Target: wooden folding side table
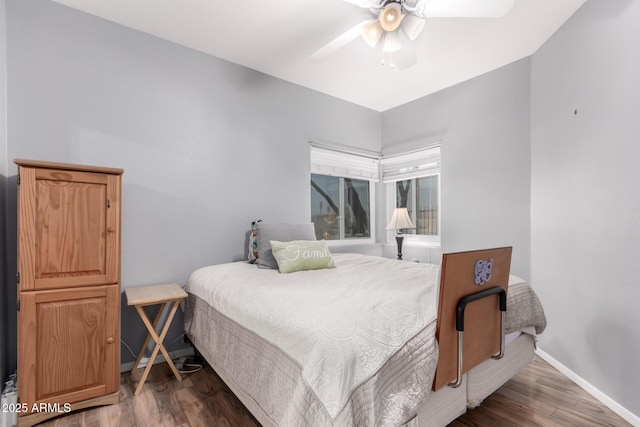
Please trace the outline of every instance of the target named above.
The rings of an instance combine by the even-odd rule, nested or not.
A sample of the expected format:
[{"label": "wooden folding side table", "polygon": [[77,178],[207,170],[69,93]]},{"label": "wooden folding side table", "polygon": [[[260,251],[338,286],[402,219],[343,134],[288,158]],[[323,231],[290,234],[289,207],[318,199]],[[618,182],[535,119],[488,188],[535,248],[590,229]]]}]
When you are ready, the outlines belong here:
[{"label": "wooden folding side table", "polygon": [[[142,388],[159,351],[163,354],[167,363],[178,380],[181,381],[182,377],[176,368],[163,344],[164,339],[171,324],[180,302],[187,297],[187,293],[176,283],[171,283],[127,288],[125,290],[128,306],[134,306],[145,325],[149,333],[146,338],[139,354],[133,366],[132,371],[137,368],[144,354],[150,339],[152,338],[156,344],[144,372],[133,395],[138,395]],[[160,308],[152,324],[143,308],[147,306],[160,304]],[[156,328],[161,318],[166,306],[172,304],[170,311],[160,335],[157,334]]]}]

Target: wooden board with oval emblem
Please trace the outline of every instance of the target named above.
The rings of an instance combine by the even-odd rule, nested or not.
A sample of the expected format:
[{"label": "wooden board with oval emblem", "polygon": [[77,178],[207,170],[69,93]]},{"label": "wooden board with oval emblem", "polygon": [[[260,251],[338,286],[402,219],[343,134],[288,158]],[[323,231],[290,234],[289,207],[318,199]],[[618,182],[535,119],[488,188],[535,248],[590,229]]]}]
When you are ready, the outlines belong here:
[{"label": "wooden board with oval emblem", "polygon": [[[436,390],[456,380],[457,372],[457,345],[456,314],[458,302],[464,297],[482,290],[501,285],[507,291],[509,279],[512,247],[499,248],[443,254],[440,277],[439,300],[436,336],[439,347],[439,358],[432,390]],[[467,305],[464,318],[463,361],[462,373],[466,372],[500,351],[501,341],[499,299],[497,295],[473,302]]]}]

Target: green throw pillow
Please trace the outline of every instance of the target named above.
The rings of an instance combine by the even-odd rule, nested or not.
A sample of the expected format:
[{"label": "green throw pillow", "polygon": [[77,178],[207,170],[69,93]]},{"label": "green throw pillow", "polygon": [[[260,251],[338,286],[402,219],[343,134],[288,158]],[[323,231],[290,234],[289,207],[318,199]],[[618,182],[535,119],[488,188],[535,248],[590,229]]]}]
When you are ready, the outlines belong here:
[{"label": "green throw pillow", "polygon": [[332,258],[328,247],[324,241],[317,241],[297,240],[286,242],[270,240],[273,255],[277,262],[280,273],[288,273],[305,270],[313,270],[329,268],[336,268]]}]

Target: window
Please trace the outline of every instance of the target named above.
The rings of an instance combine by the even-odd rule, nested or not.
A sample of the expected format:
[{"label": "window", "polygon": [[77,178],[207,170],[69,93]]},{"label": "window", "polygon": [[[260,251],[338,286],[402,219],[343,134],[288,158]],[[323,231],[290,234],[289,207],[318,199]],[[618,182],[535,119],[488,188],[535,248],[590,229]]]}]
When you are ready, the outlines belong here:
[{"label": "window", "polygon": [[[310,184],[311,220],[315,223],[316,238],[334,241],[353,241],[371,243],[375,241],[374,181],[387,183],[387,224],[395,207],[407,207],[412,221],[416,226],[416,230],[405,230],[408,237],[406,241],[433,244],[440,244],[440,145],[395,155],[383,156],[379,153],[351,148],[310,143],[311,167]],[[387,234],[387,240],[393,241],[393,231]]]},{"label": "window", "polygon": [[311,174],[311,219],[315,226],[317,239],[334,240],[340,240],[358,238],[371,238],[371,222],[370,185],[369,181],[349,178],[315,174]]},{"label": "window", "polygon": [[379,153],[358,153],[353,149],[342,149],[311,144],[311,174],[310,178],[311,192],[311,221],[315,223],[316,237],[323,240],[341,241],[374,242],[375,221],[373,212],[374,200],[373,182],[379,180]]},{"label": "window", "polygon": [[416,228],[403,231],[404,234],[413,234],[429,236],[437,236],[439,232],[439,175],[428,176],[395,182],[396,190],[395,207],[407,207],[411,219]]},{"label": "window", "polygon": [[[387,213],[389,219],[394,207],[406,207],[413,223],[417,228],[404,230],[402,234],[409,235],[407,242],[437,244],[440,240],[440,152],[439,145],[425,149],[399,155],[383,157],[381,161],[383,182],[387,183],[389,204]],[[392,240],[393,232],[389,232],[388,240]]]}]

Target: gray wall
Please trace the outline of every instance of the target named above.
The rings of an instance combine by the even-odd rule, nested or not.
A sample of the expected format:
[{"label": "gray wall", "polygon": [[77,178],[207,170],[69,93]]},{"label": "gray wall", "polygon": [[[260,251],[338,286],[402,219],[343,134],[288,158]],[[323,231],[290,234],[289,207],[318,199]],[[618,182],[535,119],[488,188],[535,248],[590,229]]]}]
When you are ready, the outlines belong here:
[{"label": "gray wall", "polygon": [[[173,281],[184,284],[192,270],[201,266],[241,259],[246,256],[246,234],[253,219],[306,222],[310,219],[309,192],[309,138],[379,151],[381,114],[84,14],[49,1],[29,0],[9,0],[7,4],[8,44],[8,175],[15,179],[16,168],[12,160],[17,157],[118,167],[123,167],[122,287]],[[123,305],[122,337],[136,352],[144,337],[144,328],[134,311]],[[9,218],[9,253],[15,253],[15,214]],[[168,341],[180,334],[182,319],[178,318]],[[10,211],[15,209],[15,190],[9,198]],[[133,359],[123,346],[122,362]],[[8,265],[15,266],[15,254]],[[15,348],[15,334],[10,345]]]},{"label": "gray wall", "polygon": [[13,296],[7,294],[6,275],[6,253],[7,249],[6,244],[6,185],[7,167],[6,150],[7,146],[6,141],[6,54],[5,50],[6,42],[6,30],[5,0],[0,0],[0,243],[0,336],[0,383],[2,388],[7,375],[6,358],[6,305],[3,301],[10,301]]},{"label": "gray wall", "polygon": [[640,355],[640,261],[640,168],[637,163],[640,156],[640,58],[638,54],[640,35],[640,2],[631,0],[600,1],[590,0],[532,57],[532,280],[544,303],[549,322],[548,330],[540,337],[540,348],[633,413],[640,417],[640,370],[636,364]]},{"label": "gray wall", "polygon": [[[512,273],[528,279],[530,275],[530,120],[529,115],[530,93],[530,59],[524,59],[494,71],[383,113],[382,150],[392,151],[396,145],[417,146],[442,137],[441,153],[442,157],[441,186],[442,235],[441,250],[447,252],[475,249],[484,247],[513,246]],[[428,249],[410,248],[405,249],[406,257],[429,258],[437,262],[438,254],[430,254]],[[395,243],[386,248],[385,252],[395,252]]]}]

